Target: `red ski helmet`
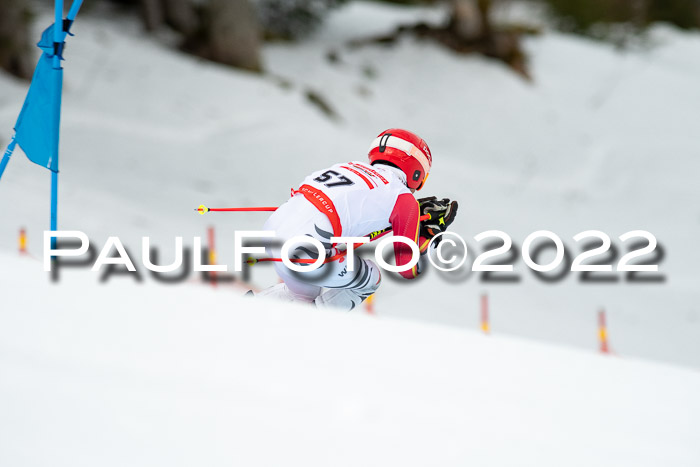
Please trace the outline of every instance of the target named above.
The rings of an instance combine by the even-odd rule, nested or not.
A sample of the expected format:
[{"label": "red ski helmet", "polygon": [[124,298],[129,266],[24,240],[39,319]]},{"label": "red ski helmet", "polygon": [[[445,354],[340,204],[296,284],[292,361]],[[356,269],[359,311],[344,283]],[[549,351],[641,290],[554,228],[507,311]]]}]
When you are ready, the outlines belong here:
[{"label": "red ski helmet", "polygon": [[421,189],[429,173],[432,163],[432,155],[425,141],[415,134],[409,131],[401,129],[390,129],[381,133],[373,142],[369,151],[369,160],[371,164],[380,161],[385,161],[396,166],[406,174],[408,188],[419,190]]}]

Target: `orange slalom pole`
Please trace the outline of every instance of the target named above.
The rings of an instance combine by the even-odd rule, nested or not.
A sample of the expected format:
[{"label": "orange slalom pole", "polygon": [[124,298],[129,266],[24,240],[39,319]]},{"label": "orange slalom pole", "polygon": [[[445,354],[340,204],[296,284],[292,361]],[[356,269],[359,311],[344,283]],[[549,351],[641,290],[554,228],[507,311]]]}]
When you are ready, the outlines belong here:
[{"label": "orange slalom pole", "polygon": [[19,252],[22,256],[23,255],[27,253],[26,246],[27,239],[26,234],[26,232],[25,228],[21,228],[19,234]]},{"label": "orange slalom pole", "polygon": [[481,296],[481,330],[486,334],[490,333],[489,317],[488,300],[488,295],[484,293]]},{"label": "orange slalom pole", "polygon": [[598,334],[600,346],[600,352],[605,354],[609,354],[609,346],[607,333],[606,320],[606,315],[604,309],[600,309],[598,313]]},{"label": "orange slalom pole", "polygon": [[371,294],[365,301],[365,309],[368,314],[373,315],[375,314],[374,307],[375,294]]},{"label": "orange slalom pole", "polygon": [[[216,261],[215,242],[214,227],[210,226],[208,229],[208,236],[209,256],[208,260],[209,265],[215,265]],[[215,288],[217,284],[216,277],[216,271],[209,271],[211,279],[211,285]]]}]

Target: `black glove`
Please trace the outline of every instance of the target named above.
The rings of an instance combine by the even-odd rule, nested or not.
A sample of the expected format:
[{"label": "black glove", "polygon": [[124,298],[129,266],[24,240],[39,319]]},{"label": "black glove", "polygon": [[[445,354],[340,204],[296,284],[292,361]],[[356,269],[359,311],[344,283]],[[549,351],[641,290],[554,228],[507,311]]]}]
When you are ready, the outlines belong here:
[{"label": "black glove", "polygon": [[[435,196],[419,199],[420,211],[421,217],[429,214],[429,218],[420,222],[420,235],[430,240],[437,235],[445,231],[449,225],[451,225],[455,218],[458,210],[458,205],[457,201],[451,201],[446,198],[439,200]],[[436,244],[439,244],[441,238],[437,238]]]}]

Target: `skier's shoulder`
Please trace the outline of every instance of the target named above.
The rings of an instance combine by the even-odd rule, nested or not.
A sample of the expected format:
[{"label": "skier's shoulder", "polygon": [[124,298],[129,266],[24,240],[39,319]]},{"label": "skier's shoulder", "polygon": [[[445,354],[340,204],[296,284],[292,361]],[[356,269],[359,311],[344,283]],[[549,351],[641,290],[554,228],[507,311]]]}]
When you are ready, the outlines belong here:
[{"label": "skier's shoulder", "polygon": [[381,181],[383,185],[391,185],[392,188],[397,187],[405,187],[405,176],[401,170],[382,164],[376,164],[372,165],[367,162],[359,161],[352,161],[349,163],[352,167],[360,169],[370,174]]}]

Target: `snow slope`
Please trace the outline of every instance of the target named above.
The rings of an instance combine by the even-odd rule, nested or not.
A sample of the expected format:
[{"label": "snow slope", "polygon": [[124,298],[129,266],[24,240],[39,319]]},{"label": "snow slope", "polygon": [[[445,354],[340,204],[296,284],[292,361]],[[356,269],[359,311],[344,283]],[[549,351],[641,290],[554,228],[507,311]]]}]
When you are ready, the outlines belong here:
[{"label": "snow slope", "polygon": [[[700,429],[700,375],[694,371],[630,359],[619,359],[512,338],[490,337],[453,327],[325,311],[228,296],[224,302],[221,292],[197,285],[182,287],[140,287],[126,283],[102,288],[85,280],[72,280],[59,287],[44,284],[31,259],[1,254],[0,282],[15,291],[0,311],[0,466],[150,466],[154,465],[337,466],[460,466],[696,466],[700,461],[697,433]],[[73,279],[90,273],[77,271]]]},{"label": "snow slope", "polygon": [[[700,35],[658,26],[651,35],[652,48],[624,52],[602,43],[551,32],[525,40],[534,82],[526,82],[498,63],[475,56],[458,56],[432,43],[405,39],[392,49],[376,45],[350,50],[343,45],[348,40],[391,31],[396,25],[425,17],[438,22],[443,11],[353,2],[335,12],[316,35],[297,45],[267,45],[263,53],[270,75],[262,77],[207,63],[177,52],[142,33],[135,18],[86,12],[76,23],[67,53],[61,147],[60,227],[86,231],[99,248],[110,235],[118,235],[132,252],[139,253],[141,236],[150,236],[168,261],[175,236],[205,235],[206,225],[216,224],[220,261],[233,264],[232,231],[262,226],[264,214],[195,216],[191,209],[202,203],[212,206],[280,204],[306,173],[335,161],[362,158],[372,137],[386,127],[403,126],[419,132],[431,144],[436,163],[424,193],[458,199],[462,208],[453,229],[468,239],[490,228],[504,230],[519,245],[532,230],[550,229],[574,249],[573,234],[599,228],[614,238],[628,230],[645,229],[655,234],[667,252],[661,267],[666,282],[653,284],[582,284],[574,274],[555,284],[541,282],[519,262],[515,266],[521,282],[506,284],[485,283],[475,274],[462,274],[450,281],[432,271],[414,285],[386,280],[376,300],[377,313],[477,328],[479,295],[487,291],[491,302],[493,331],[592,349],[596,346],[596,313],[601,306],[607,309],[611,346],[618,353],[700,367],[700,254],[694,244],[700,236],[697,123],[700,119]],[[16,153],[0,185],[0,249],[14,250],[19,226],[28,227],[30,251],[41,255],[41,231],[47,226],[49,175]],[[22,103],[27,85],[0,74],[0,126],[9,132]],[[329,120],[303,97],[308,88],[320,93],[340,115],[339,123]],[[269,268],[256,266],[252,278],[261,287],[276,281]],[[336,50],[341,61],[334,65],[325,59],[328,50]],[[37,19],[37,34],[50,19],[45,14]],[[131,279],[123,277],[110,281],[104,293],[117,284]],[[222,304],[234,298],[230,293],[220,298]]]}]

